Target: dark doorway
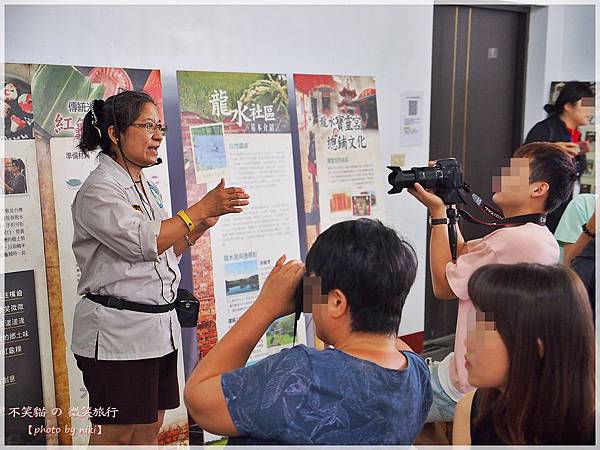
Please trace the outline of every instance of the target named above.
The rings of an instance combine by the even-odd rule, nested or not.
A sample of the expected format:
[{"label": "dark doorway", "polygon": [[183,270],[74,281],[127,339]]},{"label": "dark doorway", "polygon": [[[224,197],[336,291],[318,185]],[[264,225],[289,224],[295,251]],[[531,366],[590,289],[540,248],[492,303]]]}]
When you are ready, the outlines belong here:
[{"label": "dark doorway", "polygon": [[[500,167],[506,166],[513,151],[520,143],[522,125],[523,91],[528,10],[524,8],[506,8],[451,6],[434,6],[431,113],[430,160],[455,157],[462,163],[465,181],[486,201],[490,201],[492,176],[500,175]],[[429,261],[427,261],[426,303],[425,310],[425,352],[435,353],[436,346],[455,331],[457,302],[439,300],[434,297],[430,280]],[[466,240],[480,238],[493,230],[489,228],[462,222],[461,228]]]}]

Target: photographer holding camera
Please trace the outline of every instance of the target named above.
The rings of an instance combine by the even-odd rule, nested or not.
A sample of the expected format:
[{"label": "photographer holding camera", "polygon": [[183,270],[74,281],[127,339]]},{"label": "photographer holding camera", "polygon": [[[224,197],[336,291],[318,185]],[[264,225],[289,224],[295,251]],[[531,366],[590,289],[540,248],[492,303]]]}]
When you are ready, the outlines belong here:
[{"label": "photographer holding camera", "polygon": [[[457,259],[453,261],[448,243],[447,206],[441,198],[418,183],[408,191],[429,209],[431,226],[430,251],[430,264],[434,294],[438,298],[444,300],[459,299],[454,351],[441,362],[433,362],[430,367],[434,397],[427,422],[452,421],[456,402],[463,396],[474,389],[468,382],[468,376],[465,364],[465,342],[467,331],[467,314],[474,314],[474,307],[468,296],[467,284],[471,274],[481,266],[500,263],[505,264],[526,263],[556,264],[559,259],[559,247],[552,234],[544,224],[543,217],[570,196],[576,177],[576,172],[572,159],[554,144],[537,142],[522,146],[515,152],[508,168],[503,168],[500,177],[493,180],[493,202],[500,207],[508,225],[482,238],[466,242],[459,231],[457,237]],[[536,222],[524,219],[537,216],[543,219]],[[523,217],[525,223],[518,223],[519,217]]]},{"label": "photographer holding camera", "polygon": [[[203,429],[215,434],[229,436],[228,445],[411,445],[421,431],[429,410],[432,396],[428,368],[422,358],[396,340],[404,303],[416,276],[417,260],[413,247],[379,221],[359,219],[337,223],[319,235],[306,256],[306,267],[299,261],[285,262],[285,255],[280,258],[264,282],[256,300],[227,333],[197,365],[186,384],[185,400],[189,413]],[[305,312],[312,312],[316,334],[328,347],[319,351],[300,344],[269,356],[254,364],[246,365],[250,354],[274,320],[294,312],[299,288]]]}]

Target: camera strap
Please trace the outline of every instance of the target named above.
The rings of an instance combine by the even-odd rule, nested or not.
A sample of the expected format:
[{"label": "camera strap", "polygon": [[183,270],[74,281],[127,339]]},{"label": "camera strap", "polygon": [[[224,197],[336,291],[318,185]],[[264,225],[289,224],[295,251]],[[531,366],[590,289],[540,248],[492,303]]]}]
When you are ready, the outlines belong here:
[{"label": "camera strap", "polygon": [[504,218],[495,222],[485,222],[475,218],[471,214],[466,211],[461,209],[457,209],[460,217],[471,223],[493,227],[500,227],[513,224],[517,224],[534,223],[543,227],[546,223],[546,215],[542,214],[531,214],[516,216],[508,218]]},{"label": "camera strap", "polygon": [[464,183],[463,188],[470,196],[476,206],[483,211],[496,220],[493,222],[485,222],[474,217],[471,214],[464,210],[457,208],[460,217],[471,223],[487,226],[495,227],[516,224],[534,223],[541,226],[546,225],[546,214],[529,214],[505,218],[502,213],[484,201],[480,196],[473,192],[468,184]]},{"label": "camera strap", "polygon": [[475,204],[482,210],[492,217],[498,220],[504,219],[504,216],[501,211],[498,210],[484,201],[481,197],[471,190],[470,186],[466,182],[463,185],[463,190],[468,193],[469,193],[471,198]]}]

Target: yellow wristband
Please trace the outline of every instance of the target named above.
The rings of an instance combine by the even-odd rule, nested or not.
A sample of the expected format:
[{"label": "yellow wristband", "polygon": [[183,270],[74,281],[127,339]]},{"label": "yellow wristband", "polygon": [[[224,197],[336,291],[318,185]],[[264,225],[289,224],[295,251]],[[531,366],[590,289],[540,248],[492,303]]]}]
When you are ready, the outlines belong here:
[{"label": "yellow wristband", "polygon": [[177,212],[177,216],[178,216],[183,220],[187,227],[190,232],[192,232],[195,228],[195,226],[190,218],[184,210],[180,210]]}]

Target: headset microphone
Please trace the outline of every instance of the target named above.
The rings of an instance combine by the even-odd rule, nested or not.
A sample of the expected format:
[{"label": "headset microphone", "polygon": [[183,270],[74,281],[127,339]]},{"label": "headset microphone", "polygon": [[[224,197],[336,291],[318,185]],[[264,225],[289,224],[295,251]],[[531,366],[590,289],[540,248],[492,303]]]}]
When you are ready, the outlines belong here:
[{"label": "headset microphone", "polygon": [[144,166],[140,166],[138,167],[147,168],[162,164],[163,161],[162,158],[158,157],[155,163],[148,165]]},{"label": "headset microphone", "polygon": [[124,159],[130,163],[140,168],[147,168],[162,164],[163,161],[162,158],[158,157],[155,163],[147,165],[142,165],[138,164],[126,157],[123,150],[122,150],[119,145],[119,149],[121,150],[121,154]]}]

